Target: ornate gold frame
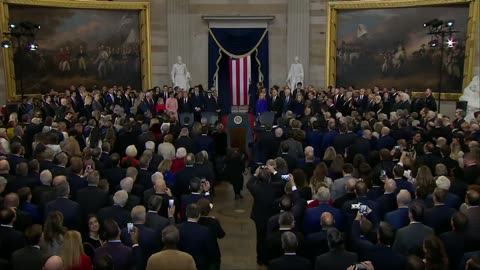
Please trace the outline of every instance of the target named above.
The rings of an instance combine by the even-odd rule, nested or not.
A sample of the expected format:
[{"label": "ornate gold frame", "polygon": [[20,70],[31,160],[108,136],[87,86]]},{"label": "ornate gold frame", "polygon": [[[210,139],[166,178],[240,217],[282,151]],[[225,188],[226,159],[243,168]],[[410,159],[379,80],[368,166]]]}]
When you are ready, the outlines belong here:
[{"label": "ornate gold frame", "polygon": [[[99,9],[122,10],[139,10],[141,58],[142,82],[142,88],[151,88],[152,84],[151,79],[151,41],[150,18],[150,3],[146,2],[116,2],[88,0],[4,0],[0,0],[0,32],[7,32],[9,17],[9,10],[8,6],[11,4],[18,5],[23,5],[49,7],[57,7],[81,9]],[[14,71],[13,50],[3,50],[3,61],[6,87],[8,99],[17,99],[20,97],[16,92],[16,83]]]},{"label": "ornate gold frame", "polygon": [[[329,2],[329,6],[327,12],[327,35],[326,54],[327,58],[326,65],[326,85],[335,85],[336,77],[337,21],[338,10],[347,9],[367,9],[390,8],[395,8],[421,6],[429,6],[455,4],[469,4],[469,11],[467,39],[465,53],[464,73],[463,82],[463,88],[467,86],[474,76],[475,53],[477,40],[476,33],[479,22],[479,18],[480,0],[392,0],[385,0],[381,1],[377,0],[372,1],[353,1]],[[463,94],[455,93],[441,93],[442,100],[457,100]],[[423,91],[423,89],[413,89],[419,91]],[[420,93],[414,91],[414,95]],[[435,95],[438,97],[438,93]]]}]

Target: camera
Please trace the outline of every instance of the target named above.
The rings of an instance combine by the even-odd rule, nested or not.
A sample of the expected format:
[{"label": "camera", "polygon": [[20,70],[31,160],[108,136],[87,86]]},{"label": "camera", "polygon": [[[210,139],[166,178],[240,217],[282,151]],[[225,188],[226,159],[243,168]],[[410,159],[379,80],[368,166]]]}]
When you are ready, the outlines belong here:
[{"label": "camera", "polygon": [[289,175],[287,174],[283,175],[281,175],[281,179],[285,181],[289,181]]}]

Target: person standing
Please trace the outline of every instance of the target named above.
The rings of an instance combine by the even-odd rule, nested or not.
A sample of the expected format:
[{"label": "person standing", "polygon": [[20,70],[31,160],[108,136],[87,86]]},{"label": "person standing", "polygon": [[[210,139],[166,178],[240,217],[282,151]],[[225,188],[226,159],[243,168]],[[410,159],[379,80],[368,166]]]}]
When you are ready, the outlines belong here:
[{"label": "person standing", "polygon": [[244,197],[241,193],[243,186],[244,181],[243,174],[245,170],[245,164],[243,156],[241,152],[237,149],[233,149],[229,155],[227,156],[225,164],[226,168],[225,167],[225,172],[229,172],[225,175],[230,178],[228,179],[233,186],[234,191],[235,195],[235,199],[241,199]]}]

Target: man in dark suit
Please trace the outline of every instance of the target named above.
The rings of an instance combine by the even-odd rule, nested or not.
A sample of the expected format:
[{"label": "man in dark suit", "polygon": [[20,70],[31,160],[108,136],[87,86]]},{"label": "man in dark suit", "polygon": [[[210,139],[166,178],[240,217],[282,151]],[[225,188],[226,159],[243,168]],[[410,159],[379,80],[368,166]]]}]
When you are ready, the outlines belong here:
[{"label": "man in dark suit", "polygon": [[[145,225],[146,219],[146,211],[145,207],[141,205],[137,205],[132,209],[131,214],[131,219],[134,225],[137,229],[138,235],[138,240],[143,257],[143,261],[140,265],[146,265],[148,258],[153,254],[161,250],[161,246],[158,240],[158,235],[154,230],[150,228]],[[131,237],[128,228],[123,228],[121,233],[121,237],[122,243],[127,246],[131,246],[133,245]]]},{"label": "man in dark suit", "polygon": [[97,214],[100,209],[108,205],[109,199],[108,192],[98,188],[99,180],[99,174],[97,171],[93,171],[87,176],[87,180],[88,186],[78,191],[76,199],[80,206],[82,210],[83,217],[86,218],[90,214]]},{"label": "man in dark suit", "polygon": [[115,270],[128,270],[133,267],[135,262],[131,247],[129,247],[123,244],[120,239],[121,231],[118,224],[114,220],[109,218],[102,223],[103,227],[104,235],[106,238],[107,242],[103,245],[95,250],[94,263],[95,264],[99,261],[106,255],[110,256]]},{"label": "man in dark suit", "polygon": [[346,269],[350,266],[358,262],[358,257],[356,253],[349,252],[345,250],[345,242],[342,233],[335,228],[330,228],[327,232],[327,237],[329,249],[329,252],[319,256],[316,259],[315,266],[315,270],[327,269],[334,270],[342,270]]},{"label": "man in dark suit", "polygon": [[290,231],[285,231],[281,236],[281,244],[283,251],[283,256],[277,258],[270,261],[268,269],[271,270],[288,270],[292,269],[301,270],[308,270],[313,269],[308,259],[297,255],[297,248],[299,244],[297,238],[296,234]]},{"label": "man in dark suit", "polygon": [[421,223],[424,213],[424,209],[423,205],[418,202],[412,202],[409,206],[409,216],[410,224],[407,226],[398,230],[396,234],[395,240],[393,246],[393,250],[405,256],[414,255],[421,257],[423,257],[423,243],[425,238],[430,235],[435,233],[433,229]]},{"label": "man in dark suit", "polygon": [[72,230],[80,230],[82,222],[81,215],[81,210],[80,205],[76,202],[69,199],[68,197],[70,193],[70,187],[68,183],[65,179],[55,186],[55,191],[58,198],[46,204],[45,209],[45,218],[50,212],[57,211],[62,212],[64,219],[64,225],[68,228]]},{"label": "man in dark suit", "polygon": [[180,225],[179,232],[180,234],[179,249],[191,255],[194,259],[198,270],[207,270],[211,259],[215,254],[213,239],[208,228],[197,223],[200,216],[200,208],[195,204],[189,204],[186,210],[187,221]]},{"label": "man in dark suit", "polygon": [[14,229],[13,226],[16,216],[15,211],[9,208],[5,208],[0,211],[0,258],[5,260],[10,261],[12,255],[15,251],[20,249],[24,247],[26,243],[24,238],[21,232]]},{"label": "man in dark suit", "polygon": [[276,142],[274,133],[272,131],[272,127],[269,125],[265,125],[265,129],[264,130],[260,130],[257,134],[258,138],[256,143],[258,146],[258,155],[261,157],[260,160],[263,164],[266,160],[271,159],[277,157],[277,150],[275,146]]},{"label": "man in dark suit", "polygon": [[71,160],[70,170],[70,174],[66,175],[70,188],[72,197],[74,199],[76,199],[77,192],[82,189],[87,187],[88,183],[82,173],[83,169],[83,162],[81,158],[77,157],[73,157]]},{"label": "man in dark suit", "polygon": [[332,214],[328,212],[323,212],[320,219],[321,231],[307,235],[305,237],[305,251],[306,257],[314,263],[317,256],[319,256],[329,251],[328,247],[327,236],[327,230],[335,227],[335,222],[334,218]]},{"label": "man in dark suit", "polygon": [[110,192],[112,193],[116,190],[115,189],[119,184],[122,179],[125,178],[126,173],[125,169],[120,167],[119,165],[120,161],[120,155],[116,153],[115,153],[111,155],[112,164],[112,168],[107,168],[102,172],[100,172],[102,177],[108,179]]},{"label": "man in dark suit", "polygon": [[430,227],[434,230],[437,235],[451,230],[451,219],[456,210],[445,205],[446,198],[448,193],[446,190],[436,187],[433,193],[433,199],[434,205],[432,208],[426,209],[424,214],[423,221],[425,225]]},{"label": "man in dark suit", "polygon": [[355,102],[357,109],[357,111],[361,114],[363,114],[366,110],[368,102],[368,97],[369,96],[365,95],[365,88],[364,90],[363,88],[359,90],[359,94],[357,98],[356,96]]},{"label": "man in dark suit", "polygon": [[467,243],[467,239],[465,234],[465,230],[467,226],[468,222],[467,216],[460,212],[456,212],[452,217],[451,221],[452,231],[446,232],[439,235],[439,239],[440,238],[444,244],[446,253],[449,259],[450,269],[457,269],[457,267],[460,262],[461,261],[465,251],[465,244]]},{"label": "man in dark suit", "polygon": [[478,180],[480,175],[480,165],[478,164],[477,163],[475,155],[473,153],[469,152],[464,155],[464,164],[463,175],[462,180],[470,185],[473,184],[480,184],[480,180]]},{"label": "man in dark suit", "polygon": [[294,231],[295,222],[293,214],[289,212],[284,212],[280,214],[278,221],[279,225],[279,230],[268,235],[265,242],[267,251],[266,256],[267,261],[270,261],[279,257],[283,255],[282,243],[281,238],[283,233],[290,232],[294,233],[298,241],[298,250],[301,255],[304,250],[303,245],[303,236],[300,232]]},{"label": "man in dark suit", "polygon": [[353,207],[353,205],[358,205],[359,203],[362,205],[367,205],[370,210],[366,216],[366,218],[372,222],[375,227],[379,224],[380,221],[378,204],[376,202],[369,200],[366,196],[368,190],[366,182],[362,181],[358,181],[355,186],[355,190],[356,198],[352,200],[345,203],[342,209],[342,211],[346,217],[347,221],[346,225],[347,224],[351,224],[357,214],[358,210],[357,208]]},{"label": "man in dark suit", "polygon": [[323,138],[323,132],[319,129],[321,129],[320,122],[316,121],[312,123],[312,129],[311,131],[307,131],[306,136],[306,144],[313,147],[314,149],[314,154],[316,158],[320,158],[321,156],[321,146]]},{"label": "man in dark suit", "polygon": [[143,153],[145,149],[145,143],[149,141],[155,141],[155,137],[153,133],[149,130],[149,126],[146,124],[142,124],[141,127],[141,131],[142,133],[137,137],[137,141],[138,153],[140,157]]},{"label": "man in dark suit", "polygon": [[366,159],[372,149],[372,146],[371,141],[372,135],[371,131],[367,129],[362,131],[362,137],[356,137],[355,141],[348,151],[348,156],[352,161],[356,154],[362,154]]},{"label": "man in dark suit", "polygon": [[194,120],[196,121],[200,121],[201,117],[201,112],[205,111],[204,110],[205,102],[205,98],[202,92],[201,94],[198,86],[197,85],[194,89],[194,92],[191,97],[192,106],[194,115]]},{"label": "man in dark suit", "polygon": [[471,187],[467,192],[466,198],[467,210],[464,212],[468,219],[468,223],[466,233],[468,240],[469,238],[468,250],[480,250],[480,192]]},{"label": "man in dark suit", "polygon": [[[154,230],[158,235],[161,235],[162,231],[166,226],[171,225],[175,225],[175,220],[174,216],[175,210],[175,205],[172,205],[172,207],[168,207],[168,218],[162,217],[164,216],[159,215],[159,211],[163,203],[163,198],[160,196],[151,196],[148,201],[148,210],[146,214],[146,218],[145,225],[150,228]],[[165,201],[165,204],[169,205],[169,201]]]},{"label": "man in dark suit", "polygon": [[17,164],[24,162],[29,162],[23,156],[24,152],[24,148],[20,142],[15,142],[10,144],[10,154],[7,155],[7,159],[9,163],[10,167],[10,172],[12,175],[16,175],[16,168]]},{"label": "man in dark suit", "polygon": [[213,166],[209,165],[208,166],[209,160],[205,157],[204,152],[200,152],[195,155],[195,162],[194,167],[196,174],[197,177],[203,179],[210,182],[210,184],[214,184],[215,177],[213,169]]},{"label": "man in dark suit", "polygon": [[185,161],[186,167],[175,174],[175,183],[173,188],[173,192],[176,198],[181,197],[181,195],[188,194],[190,193],[189,188],[189,184],[191,179],[195,176],[196,176],[196,172],[194,167],[195,161],[195,157],[194,155],[190,153],[185,157]]},{"label": "man in dark suit", "polygon": [[434,154],[435,148],[435,146],[430,142],[426,142],[423,149],[424,153],[425,154],[417,158],[417,161],[419,165],[425,165],[429,167],[432,172],[434,172],[436,164],[437,164],[441,162],[441,157],[435,153]]},{"label": "man in dark suit", "polygon": [[275,118],[281,117],[282,109],[282,100],[278,93],[277,89],[273,88],[272,87],[271,93],[271,97],[269,97],[268,102],[269,111],[271,111],[275,113]]},{"label": "man in dark suit", "polygon": [[379,215],[382,221],[386,213],[393,211],[397,208],[396,195],[396,191],[397,187],[395,181],[391,179],[387,179],[385,182],[384,187],[385,192],[376,200],[376,202],[379,208]]},{"label": "man in dark suit", "polygon": [[46,203],[52,200],[56,197],[54,187],[51,186],[52,179],[52,175],[50,171],[46,170],[45,170],[40,173],[40,180],[41,184],[40,185],[33,188],[32,193],[32,203],[37,205],[41,208],[39,209],[44,209]]},{"label": "man in dark suit", "polygon": [[425,100],[423,98],[419,97],[420,98],[415,98],[411,104],[411,112],[413,112],[420,113],[420,112],[425,106]]},{"label": "man in dark suit", "polygon": [[180,132],[180,136],[175,140],[174,144],[176,149],[180,148],[182,147],[186,149],[187,153],[193,153],[195,144],[194,145],[194,141],[189,137],[189,132],[188,128],[182,128]]},{"label": "man in dark suit", "polygon": [[381,132],[381,136],[377,141],[377,150],[385,149],[390,150],[392,150],[396,144],[396,143],[393,137],[391,136],[390,135],[390,129],[387,127],[382,127]]},{"label": "man in dark suit", "polygon": [[284,113],[288,111],[292,110],[293,104],[295,99],[291,94],[291,90],[289,89],[287,89],[284,91],[285,95],[283,98],[282,103],[282,113]]},{"label": "man in dark suit", "polygon": [[32,188],[36,186],[38,181],[35,177],[28,175],[28,165],[26,162],[22,162],[15,165],[17,166],[15,180],[13,181],[9,181],[6,188],[6,192],[17,192],[19,188],[28,187]]},{"label": "man in dark suit", "polygon": [[338,154],[344,155],[350,146],[354,144],[354,143],[357,138],[356,134],[355,134],[348,129],[347,125],[340,125],[339,130],[340,134],[336,136],[335,137],[332,142],[332,145]]},{"label": "man in dark suit", "polygon": [[180,209],[178,201],[173,197],[172,192],[167,186],[162,174],[158,172],[152,175],[153,188],[145,191],[143,198],[144,199],[143,204],[147,207],[151,197],[161,197],[163,202],[158,213],[161,217],[168,218],[168,208],[169,206],[167,202],[171,199],[175,199],[175,205],[178,206],[177,209]]},{"label": "man in dark suit", "polygon": [[147,156],[143,155],[139,160],[139,168],[136,180],[137,183],[142,186],[145,190],[153,187],[152,180],[151,182],[151,177],[153,174],[153,172],[149,170],[149,159]]},{"label": "man in dark suit", "polygon": [[127,204],[128,196],[127,191],[121,190],[116,192],[113,198],[114,205],[100,209],[98,216],[100,224],[103,224],[104,221],[108,219],[113,219],[117,224],[123,228],[126,227],[128,222],[130,222],[130,213],[123,207]]},{"label": "man in dark suit", "polygon": [[193,109],[192,100],[189,98],[188,93],[186,90],[183,92],[183,96],[180,98],[179,99],[179,113],[189,113],[193,112]]},{"label": "man in dark suit", "polygon": [[328,201],[329,202],[331,198],[329,189],[324,187],[320,187],[316,194],[316,200],[318,200],[319,206],[312,208],[307,209],[305,212],[303,226],[303,232],[307,235],[318,232],[322,231],[321,220],[321,216],[325,213],[330,213],[333,217],[335,221],[335,225],[339,230],[343,229],[343,218],[342,214],[340,210],[329,205]]},{"label": "man in dark suit", "polygon": [[201,131],[201,135],[196,137],[193,139],[194,143],[194,153],[197,153],[204,150],[209,154],[209,156],[213,157],[213,147],[214,143],[213,138],[208,135],[209,130],[208,126],[203,126]]},{"label": "man in dark suit", "polygon": [[352,225],[351,238],[352,236],[352,249],[358,253],[360,261],[371,261],[374,266],[378,269],[388,269],[401,270],[405,269],[405,265],[406,261],[405,257],[393,251],[391,247],[393,243],[395,234],[392,226],[385,222],[381,222],[377,232],[377,239],[378,243],[375,244],[361,237],[361,222],[364,220],[362,214],[358,213]]},{"label": "man in dark suit", "polygon": [[15,220],[13,225],[14,229],[15,229],[22,232],[26,230],[25,229],[31,225],[33,221],[32,217],[29,212],[19,209],[20,203],[19,199],[19,195],[16,193],[10,193],[5,196],[5,197],[3,201],[3,207],[7,209],[16,209],[15,214]]},{"label": "man in dark suit", "polygon": [[432,93],[431,89],[427,88],[425,92],[425,96],[424,107],[425,107],[432,111],[437,111],[437,105],[435,100],[433,96],[432,97]]},{"label": "man in dark suit", "polygon": [[36,269],[41,269],[44,263],[47,258],[47,254],[44,253],[39,247],[42,234],[42,225],[34,224],[26,229],[25,234],[26,245],[25,247],[15,251],[12,255],[11,260],[11,265],[13,270]]},{"label": "man in dark suit", "polygon": [[415,195],[415,189],[412,183],[411,183],[403,176],[405,171],[403,167],[404,166],[396,165],[393,168],[393,178],[396,184],[397,190],[397,194],[399,192],[398,191],[404,189],[410,192],[412,199]]},{"label": "man in dark suit", "polygon": [[210,200],[209,193],[210,186],[210,182],[206,179],[203,183],[200,178],[196,177],[195,177],[190,180],[189,188],[191,191],[191,193],[187,195],[185,194],[181,196],[181,212],[184,217],[185,215],[185,211],[187,206],[191,204],[195,204],[201,199],[205,199]]},{"label": "man in dark suit", "polygon": [[389,223],[395,230],[401,229],[409,224],[409,210],[408,206],[411,201],[411,195],[407,190],[403,189],[404,190],[400,190],[396,197],[396,200],[398,208],[399,209],[386,213],[384,218],[385,222]]},{"label": "man in dark suit", "polygon": [[355,190],[355,186],[357,181],[355,178],[349,178],[346,182],[344,186],[345,194],[334,201],[334,207],[337,209],[342,209],[345,203],[352,200],[356,198]]}]

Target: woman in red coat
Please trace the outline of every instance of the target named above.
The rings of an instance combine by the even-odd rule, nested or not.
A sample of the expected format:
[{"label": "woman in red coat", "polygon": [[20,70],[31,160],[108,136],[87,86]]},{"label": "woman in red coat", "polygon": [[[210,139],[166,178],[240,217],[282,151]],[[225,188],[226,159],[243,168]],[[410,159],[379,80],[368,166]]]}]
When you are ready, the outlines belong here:
[{"label": "woman in red coat", "polygon": [[186,164],[185,163],[185,158],[187,154],[186,149],[182,147],[181,147],[177,149],[176,154],[176,158],[173,160],[172,165],[170,171],[175,174],[179,171],[185,168]]}]

